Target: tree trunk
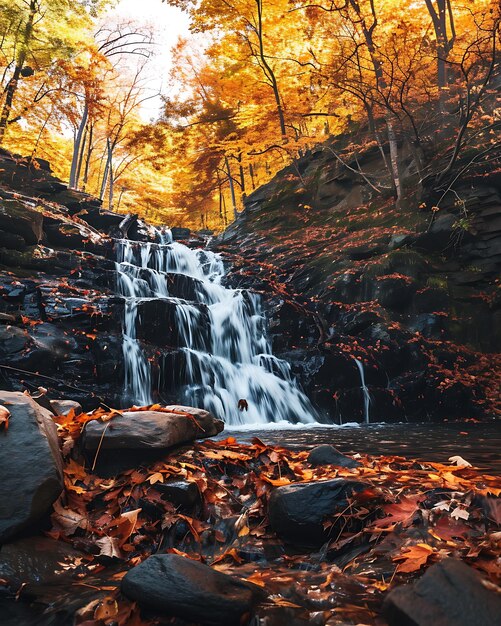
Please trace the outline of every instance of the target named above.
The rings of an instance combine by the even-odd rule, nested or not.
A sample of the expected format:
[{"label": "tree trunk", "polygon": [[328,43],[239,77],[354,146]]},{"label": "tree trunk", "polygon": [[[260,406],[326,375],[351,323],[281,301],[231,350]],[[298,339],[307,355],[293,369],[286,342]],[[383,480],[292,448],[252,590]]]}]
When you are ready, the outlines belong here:
[{"label": "tree trunk", "polygon": [[259,50],[259,56],[262,66],[263,71],[270,82],[274,95],[282,138],[285,142],[287,140],[287,136],[283,106],[277,80],[274,72],[267,60],[264,49],[264,39],[262,19],[263,15],[263,5],[262,0],[255,0],[257,9],[257,26],[256,33],[258,38]]},{"label": "tree trunk", "polygon": [[16,93],[21,73],[27,56],[29,44],[32,37],[35,16],[38,11],[38,0],[30,0],[28,19],[24,30],[23,39],[17,57],[13,75],[6,86],[4,103],[0,115],[0,145],[2,144],[12,108],[15,93]]},{"label": "tree trunk", "polygon": [[87,124],[88,116],[88,106],[85,104],[81,120],[74,140],[72,160],[71,164],[69,180],[69,187],[73,189],[77,188],[77,172],[79,169],[79,164],[81,153],[81,144],[84,132]]},{"label": "tree trunk", "polygon": [[227,171],[231,197],[233,210],[234,214],[234,219],[237,219],[238,215],[234,185],[234,182],[232,177],[231,172],[229,161],[225,154],[224,160],[225,158],[225,163]]},{"label": "tree trunk", "polygon": [[401,180],[399,167],[398,144],[397,136],[393,122],[393,120],[388,116],[386,120],[388,135],[388,139],[390,151],[390,160],[392,176],[394,184],[397,203],[401,198],[402,193],[401,184]]},{"label": "tree trunk", "polygon": [[83,179],[83,189],[85,192],[88,181],[91,156],[93,151],[93,143],[92,145],[93,137],[93,129],[94,127],[92,122],[91,122],[89,131],[88,136],[88,145],[86,157],[85,162],[84,174]]}]

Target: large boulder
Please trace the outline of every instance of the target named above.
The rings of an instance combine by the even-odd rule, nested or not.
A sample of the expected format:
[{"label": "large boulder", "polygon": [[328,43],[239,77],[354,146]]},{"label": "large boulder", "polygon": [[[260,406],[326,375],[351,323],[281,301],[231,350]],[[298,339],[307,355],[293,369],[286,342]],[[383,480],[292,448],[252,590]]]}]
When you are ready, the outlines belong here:
[{"label": "large boulder", "polygon": [[0,431],[0,543],[5,542],[46,514],[63,489],[62,462],[58,443],[56,426],[49,411],[41,407],[31,398],[20,392],[10,392],[0,391],[0,403],[10,411],[9,427]]},{"label": "large boulder", "polygon": [[175,554],[156,554],[148,558],[142,563],[128,572],[122,580],[121,589],[126,596],[138,602],[140,606],[178,617],[191,622],[218,625],[236,625],[242,623],[244,616],[250,614],[255,605],[266,598],[266,593],[262,588],[238,578],[218,572],[199,562]]},{"label": "large boulder", "polygon": [[222,431],[224,427],[224,423],[214,417],[208,412],[200,409],[175,405],[165,407],[166,411],[126,411],[107,422],[96,420],[87,422],[84,433],[84,450],[93,451],[99,447],[103,449],[130,449],[134,450],[155,449],[167,449],[201,438],[211,437]]},{"label": "large boulder", "polygon": [[[341,515],[349,508],[348,499],[354,499],[355,495],[371,488],[368,484],[356,480],[334,479],[330,480],[291,484],[276,488],[271,494],[268,507],[268,514],[271,527],[283,540],[303,546],[318,546],[330,539],[336,538],[342,528],[346,530],[356,530],[359,521],[349,517],[345,518]],[[330,526],[323,523],[332,522]]]},{"label": "large boulder", "polygon": [[384,614],[390,626],[493,626],[501,623],[501,596],[486,586],[479,572],[457,559],[448,558],[429,568],[423,576],[414,584],[396,587],[386,597],[383,607]]}]

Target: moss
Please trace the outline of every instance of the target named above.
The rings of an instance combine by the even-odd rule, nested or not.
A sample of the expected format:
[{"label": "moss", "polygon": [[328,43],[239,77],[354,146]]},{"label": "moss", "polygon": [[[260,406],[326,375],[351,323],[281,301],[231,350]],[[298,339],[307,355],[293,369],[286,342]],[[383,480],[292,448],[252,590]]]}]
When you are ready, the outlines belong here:
[{"label": "moss", "polygon": [[429,276],[425,284],[429,287],[439,288],[448,291],[448,281],[447,276],[441,275],[432,275],[434,276]]},{"label": "moss", "polygon": [[407,249],[399,249],[389,253],[369,265],[364,272],[367,278],[372,278],[389,274],[396,273],[407,275],[414,276],[422,272],[428,265],[426,259],[419,253],[413,250]]}]

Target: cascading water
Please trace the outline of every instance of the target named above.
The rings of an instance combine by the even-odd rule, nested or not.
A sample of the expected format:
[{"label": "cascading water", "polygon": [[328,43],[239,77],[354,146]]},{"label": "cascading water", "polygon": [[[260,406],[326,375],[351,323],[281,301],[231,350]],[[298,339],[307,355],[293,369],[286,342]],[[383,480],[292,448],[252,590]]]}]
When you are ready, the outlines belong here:
[{"label": "cascading water", "polygon": [[366,424],[370,424],[370,415],[369,410],[371,401],[369,391],[367,386],[365,382],[365,378],[363,364],[360,360],[355,358],[355,362],[359,372],[361,383],[361,388],[363,396],[364,408],[364,420]]},{"label": "cascading water", "polygon": [[[155,298],[167,299],[175,308],[175,322],[178,340],[177,347],[183,355],[183,384],[179,392],[181,401],[210,411],[230,425],[287,421],[295,423],[312,423],[316,421],[316,414],[309,400],[299,388],[291,373],[289,364],[273,356],[269,340],[266,335],[266,323],[259,296],[246,290],[225,288],[221,283],[225,270],[221,255],[202,249],[192,249],[173,241],[169,230],[159,232],[160,243],[156,244],[117,240],[116,245],[117,290],[125,299],[123,354],[125,363],[125,395],[133,402],[147,404],[152,402],[152,383],[151,366],[137,339],[138,307],[143,300]],[[170,275],[184,275],[192,284],[190,300],[171,296],[168,287]],[[248,401],[248,410],[243,412],[237,410],[240,398]]]}]

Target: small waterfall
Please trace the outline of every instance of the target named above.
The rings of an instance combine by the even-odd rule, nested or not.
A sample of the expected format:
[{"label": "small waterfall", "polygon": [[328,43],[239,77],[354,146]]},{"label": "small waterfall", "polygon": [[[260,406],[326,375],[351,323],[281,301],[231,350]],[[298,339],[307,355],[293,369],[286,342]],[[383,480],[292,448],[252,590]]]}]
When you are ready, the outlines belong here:
[{"label": "small waterfall", "polygon": [[366,385],[365,380],[364,369],[363,364],[360,360],[355,358],[355,362],[359,371],[361,383],[361,389],[363,394],[364,408],[364,420],[366,424],[370,424],[369,406],[370,408],[370,396],[368,388]]},{"label": "small waterfall", "polygon": [[[179,401],[208,410],[232,425],[286,421],[297,423],[312,423],[316,421],[315,410],[292,376],[289,364],[274,356],[266,332],[266,321],[259,295],[246,290],[225,288],[221,283],[225,270],[221,255],[202,249],[192,249],[172,240],[170,230],[158,231],[158,243],[146,243],[116,240],[117,290],[125,299],[123,354],[125,362],[125,395],[132,403],[151,404],[154,392],[150,364],[137,339],[137,329],[139,324],[138,309],[143,301],[154,298],[166,299],[175,309],[176,348],[182,355],[183,365],[177,373],[182,379]],[[182,276],[189,286],[190,297],[186,299],[169,294],[169,281]],[[240,399],[247,399],[249,410],[240,412],[237,405]]]}]

